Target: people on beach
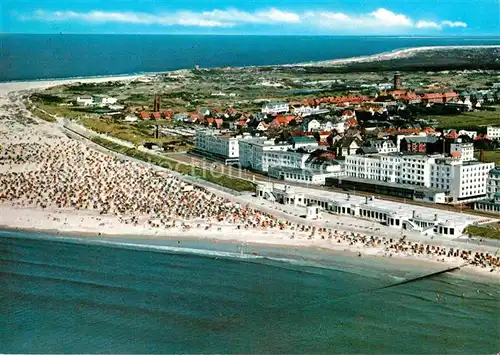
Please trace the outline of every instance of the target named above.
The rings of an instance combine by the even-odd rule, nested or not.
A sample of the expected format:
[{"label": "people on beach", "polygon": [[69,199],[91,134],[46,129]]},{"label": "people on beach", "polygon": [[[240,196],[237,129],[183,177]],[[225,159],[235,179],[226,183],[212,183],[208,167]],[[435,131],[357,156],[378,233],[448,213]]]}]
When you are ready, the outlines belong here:
[{"label": "people on beach", "polygon": [[[185,232],[195,227],[201,231],[225,233],[229,227],[236,233],[247,231],[281,232],[292,240],[315,240],[362,249],[371,248],[381,248],[388,256],[392,254],[426,256],[438,259],[454,258],[476,266],[496,268],[500,266],[500,257],[470,250],[463,250],[409,241],[402,235],[400,239],[356,233],[348,230],[357,226],[345,226],[341,223],[336,224],[345,230],[320,227],[285,220],[247,205],[242,205],[217,195],[204,188],[192,185],[173,175],[139,163],[117,158],[91,149],[82,143],[59,136],[43,135],[32,127],[19,133],[5,133],[1,138],[2,150],[0,154],[0,203],[8,202],[20,207],[35,207],[43,209],[76,210],[91,210],[102,215],[118,216],[121,223],[134,226],[145,224],[148,229],[163,230],[179,227]],[[25,138],[27,134],[33,135],[29,139]],[[376,233],[379,228],[369,230]]]}]

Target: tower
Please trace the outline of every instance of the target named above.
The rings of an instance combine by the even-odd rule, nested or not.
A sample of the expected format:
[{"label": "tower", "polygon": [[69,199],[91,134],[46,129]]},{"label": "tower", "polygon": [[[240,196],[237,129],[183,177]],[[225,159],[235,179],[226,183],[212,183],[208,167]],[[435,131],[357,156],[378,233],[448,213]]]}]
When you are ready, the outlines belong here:
[{"label": "tower", "polygon": [[394,75],[393,88],[395,90],[400,90],[401,88],[401,75],[399,73],[395,73]]},{"label": "tower", "polygon": [[159,94],[155,94],[154,97],[153,108],[153,112],[160,112],[161,104],[161,96]]}]

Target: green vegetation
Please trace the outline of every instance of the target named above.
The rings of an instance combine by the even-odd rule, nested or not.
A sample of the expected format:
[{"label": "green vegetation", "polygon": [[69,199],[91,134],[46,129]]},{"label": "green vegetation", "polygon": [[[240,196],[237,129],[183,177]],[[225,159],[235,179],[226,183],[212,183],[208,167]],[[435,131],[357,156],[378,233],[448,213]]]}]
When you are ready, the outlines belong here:
[{"label": "green vegetation", "polygon": [[154,138],[154,133],[155,125],[171,125],[171,123],[164,121],[159,121],[152,123],[148,121],[140,121],[135,123],[131,123],[120,121],[115,121],[111,119],[97,118],[82,118],[79,122],[89,129],[95,132],[108,135],[116,138],[130,142],[137,146],[144,144],[146,142],[171,145],[176,151],[184,151],[189,149],[192,147],[185,137],[177,136],[161,136],[158,138]]},{"label": "green vegetation", "polygon": [[[494,150],[488,151],[484,150],[484,157],[485,161],[490,162],[495,162],[496,166],[499,166],[500,164],[500,150]],[[480,152],[476,150],[475,155],[476,159],[480,159]]]},{"label": "green vegetation", "polygon": [[479,237],[493,239],[500,239],[500,227],[496,227],[489,225],[481,225],[483,226],[475,225],[471,225],[466,228],[466,233],[474,237]]},{"label": "green vegetation", "polygon": [[498,109],[494,111],[480,111],[466,112],[456,115],[450,115],[428,116],[422,117],[425,119],[431,121],[435,121],[441,127],[452,127],[458,130],[463,129],[476,129],[477,127],[498,124],[499,120],[500,113]]},{"label": "green vegetation", "polygon": [[113,151],[121,153],[131,157],[157,165],[177,172],[182,174],[191,176],[205,180],[236,191],[254,191],[254,184],[249,181],[225,175],[219,176],[215,176],[209,171],[204,170],[198,167],[179,162],[175,160],[140,151],[134,148],[129,148],[99,137],[93,137],[91,141]]}]

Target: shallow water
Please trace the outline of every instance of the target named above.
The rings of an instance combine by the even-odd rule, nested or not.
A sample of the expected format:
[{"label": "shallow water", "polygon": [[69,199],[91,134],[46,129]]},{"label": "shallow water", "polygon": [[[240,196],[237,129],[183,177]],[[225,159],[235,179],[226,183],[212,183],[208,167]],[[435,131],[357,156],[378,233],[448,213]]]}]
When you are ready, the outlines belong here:
[{"label": "shallow water", "polygon": [[242,257],[237,245],[217,244],[217,252],[210,243],[165,241],[159,247],[149,246],[145,249],[135,241],[127,241],[127,246],[76,243],[74,239],[63,241],[50,240],[39,234],[2,231],[0,237],[0,352],[47,353],[273,353],[491,353],[499,351],[500,287],[447,274],[379,291],[370,290],[429,272],[423,269],[410,270],[382,263],[319,253],[263,248],[253,249],[260,255],[252,256],[250,247]]}]

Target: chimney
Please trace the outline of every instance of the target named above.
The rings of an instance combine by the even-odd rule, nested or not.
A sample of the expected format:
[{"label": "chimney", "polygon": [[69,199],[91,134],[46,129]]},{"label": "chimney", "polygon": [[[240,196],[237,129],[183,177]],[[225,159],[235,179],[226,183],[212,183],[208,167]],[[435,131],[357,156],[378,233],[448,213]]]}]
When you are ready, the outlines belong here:
[{"label": "chimney", "polygon": [[369,198],[367,195],[365,198],[365,203],[368,204]]},{"label": "chimney", "polygon": [[434,221],[437,221],[438,219],[438,215],[436,214],[438,213],[434,214]]},{"label": "chimney", "polygon": [[416,216],[416,212],[414,209],[412,212],[412,218],[415,218]]}]

